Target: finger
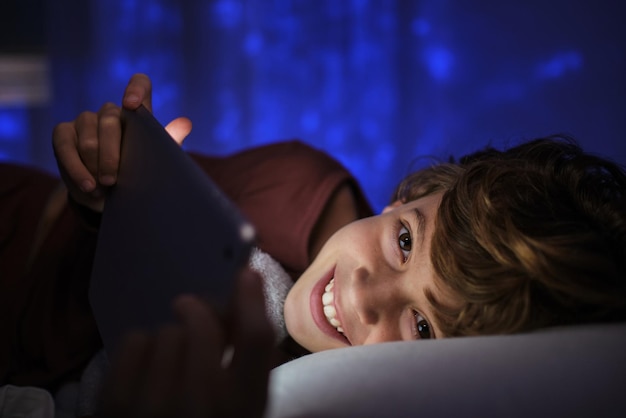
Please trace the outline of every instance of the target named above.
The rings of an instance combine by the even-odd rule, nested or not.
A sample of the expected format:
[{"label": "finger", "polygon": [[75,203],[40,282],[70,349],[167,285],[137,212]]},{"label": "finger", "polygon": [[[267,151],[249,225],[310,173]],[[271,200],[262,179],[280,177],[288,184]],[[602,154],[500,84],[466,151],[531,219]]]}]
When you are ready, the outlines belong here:
[{"label": "finger", "polygon": [[83,164],[89,171],[93,178],[97,181],[98,167],[99,140],[98,135],[98,114],[91,112],[82,112],[77,118],[75,123],[76,127],[77,138],[76,147]]},{"label": "finger", "polygon": [[192,125],[191,121],[187,118],[183,117],[178,118],[173,120],[164,128],[174,140],[181,146],[184,140],[188,136],[192,129]]},{"label": "finger", "polygon": [[75,124],[70,122],[57,124],[53,131],[53,149],[61,175],[66,178],[66,183],[70,190],[77,189],[84,193],[92,192],[96,187],[96,182],[94,177],[84,164],[77,149],[77,136]]},{"label": "finger", "polygon": [[262,281],[261,277],[256,273],[246,270],[239,276],[235,297],[235,315],[234,354],[230,369],[235,387],[233,403],[245,396],[246,402],[241,413],[248,416],[262,413],[265,407],[267,398],[267,388],[274,345],[274,334],[273,329],[266,315]]},{"label": "finger", "polygon": [[152,111],[152,89],[151,82],[148,76],[144,74],[136,74],[131,77],[125,90],[122,102],[123,107],[133,110],[137,108],[142,104],[150,111]]},{"label": "finger", "polygon": [[151,356],[151,338],[144,334],[134,333],[125,338],[116,351],[111,362],[111,366],[102,391],[101,406],[103,417],[136,417],[135,409],[137,402],[137,394],[143,386],[145,379],[145,371],[149,365],[148,360]]},{"label": "finger", "polygon": [[149,367],[146,372],[146,381],[143,392],[137,401],[140,409],[140,415],[148,417],[161,416],[175,416],[180,403],[182,370],[185,343],[182,327],[175,325],[165,325],[158,331]]},{"label": "finger", "polygon": [[98,167],[98,179],[99,183],[105,186],[110,186],[116,183],[119,166],[121,137],[122,133],[121,122],[121,113],[119,107],[111,103],[106,103],[100,110],[98,114],[98,122],[97,133],[99,140]]},{"label": "finger", "polygon": [[215,313],[201,300],[192,296],[179,296],[174,303],[174,309],[177,316],[187,331],[187,343],[184,369],[183,386],[186,399],[186,416],[207,416],[212,412],[216,412],[215,400],[221,398],[220,394],[224,389],[224,374],[221,366],[221,362],[224,349],[224,338],[219,321]]}]

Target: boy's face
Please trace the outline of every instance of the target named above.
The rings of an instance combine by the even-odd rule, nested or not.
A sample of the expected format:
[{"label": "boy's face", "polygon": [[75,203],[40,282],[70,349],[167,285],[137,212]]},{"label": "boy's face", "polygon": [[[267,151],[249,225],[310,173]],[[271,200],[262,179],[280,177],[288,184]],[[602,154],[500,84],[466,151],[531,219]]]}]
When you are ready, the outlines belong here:
[{"label": "boy's face", "polygon": [[386,208],[383,214],[351,223],[338,231],[329,239],[313,262],[291,289],[285,302],[285,319],[289,334],[302,346],[312,352],[354,345],[370,344],[396,340],[409,340],[442,336],[432,318],[433,309],[425,294],[428,290],[443,302],[450,300],[449,294],[435,285],[436,278],[430,260],[430,247],[435,218],[441,199],[441,194],[434,194],[409,203]]}]

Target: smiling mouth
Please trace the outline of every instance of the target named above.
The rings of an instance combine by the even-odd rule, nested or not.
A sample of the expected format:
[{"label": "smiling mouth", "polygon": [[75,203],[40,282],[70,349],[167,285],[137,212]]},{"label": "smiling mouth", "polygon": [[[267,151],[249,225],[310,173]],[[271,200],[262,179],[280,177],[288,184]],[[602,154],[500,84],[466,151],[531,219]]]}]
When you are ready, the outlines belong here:
[{"label": "smiling mouth", "polygon": [[345,333],[341,323],[337,318],[337,313],[336,309],[334,305],[334,276],[326,286],[322,297],[323,311],[325,316],[327,320],[336,330],[342,334]]}]

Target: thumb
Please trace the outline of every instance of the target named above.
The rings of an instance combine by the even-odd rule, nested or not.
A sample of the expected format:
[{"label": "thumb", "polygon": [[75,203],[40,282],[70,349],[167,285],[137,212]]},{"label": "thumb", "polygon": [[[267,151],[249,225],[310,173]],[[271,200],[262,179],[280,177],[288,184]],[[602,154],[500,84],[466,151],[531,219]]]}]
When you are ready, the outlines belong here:
[{"label": "thumb", "polygon": [[192,129],[192,124],[191,120],[185,117],[180,117],[171,121],[165,128],[168,133],[178,144],[178,145],[182,145],[184,139],[188,136]]}]

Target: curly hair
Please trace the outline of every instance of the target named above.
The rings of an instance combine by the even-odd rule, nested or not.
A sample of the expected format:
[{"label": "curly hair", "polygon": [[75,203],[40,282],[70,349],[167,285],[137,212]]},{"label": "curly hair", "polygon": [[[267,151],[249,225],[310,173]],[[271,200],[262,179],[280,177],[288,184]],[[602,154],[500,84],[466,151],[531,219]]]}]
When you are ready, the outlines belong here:
[{"label": "curly hair", "polygon": [[501,334],[527,331],[550,326],[626,320],[626,175],[620,166],[602,158],[583,152],[573,139],[561,135],[531,141],[503,151],[490,148],[461,158],[459,162],[436,165],[409,175],[397,188],[395,198],[405,202],[443,190],[443,196],[436,218],[431,247],[431,260],[435,271],[444,285],[456,294],[460,302],[457,306],[446,306],[431,295],[427,295],[435,309],[435,319],[445,336]]}]

